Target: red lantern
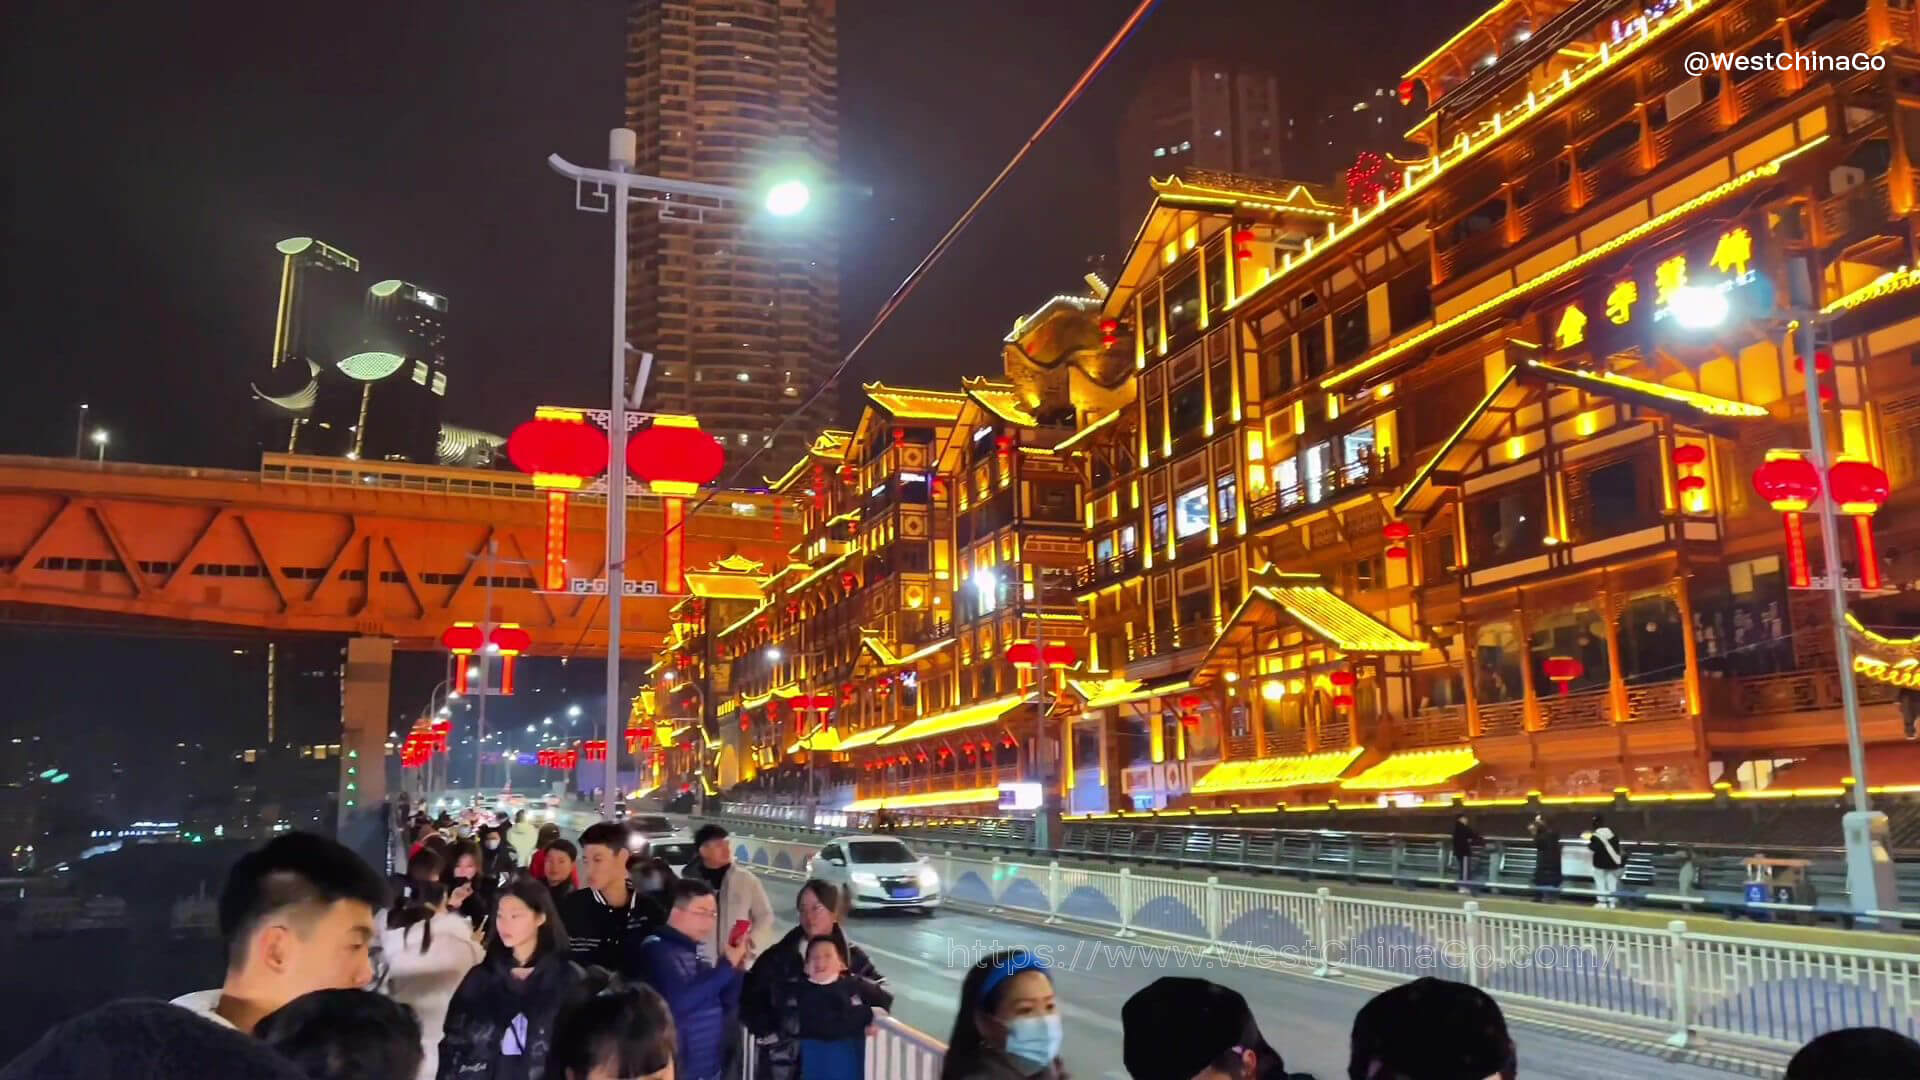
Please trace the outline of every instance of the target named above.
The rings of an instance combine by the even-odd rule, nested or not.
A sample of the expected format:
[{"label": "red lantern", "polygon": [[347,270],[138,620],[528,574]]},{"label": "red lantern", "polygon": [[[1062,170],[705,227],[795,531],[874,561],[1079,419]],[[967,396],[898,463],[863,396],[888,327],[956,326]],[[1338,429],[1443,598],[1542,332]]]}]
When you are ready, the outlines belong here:
[{"label": "red lantern", "polygon": [[1182,725],[1192,729],[1197,729],[1200,723],[1200,718],[1197,714],[1189,712],[1181,715],[1179,719]]},{"label": "red lantern", "polygon": [[840,470],[840,477],[843,483],[853,483],[856,479],[857,474],[854,466],[850,465],[844,465]]},{"label": "red lantern", "polygon": [[1569,694],[1571,682],[1583,676],[1585,672],[1584,665],[1578,658],[1562,656],[1554,656],[1543,661],[1542,668],[1548,679],[1557,685],[1560,696]]},{"label": "red lantern", "polygon": [[1708,486],[1705,478],[1697,475],[1683,476],[1677,482],[1677,487],[1680,492],[1687,493],[1703,490]]},{"label": "red lantern", "polygon": [[1040,653],[1037,645],[1032,642],[1024,641],[1011,644],[1006,651],[1006,655],[1009,662],[1019,668],[1031,668],[1037,666],[1040,660]]},{"label": "red lantern", "polygon": [[1046,645],[1042,651],[1042,660],[1048,668],[1071,668],[1079,662],[1077,650],[1067,643],[1055,643]]},{"label": "red lantern", "polygon": [[1010,749],[1015,748],[1016,744],[1015,740],[1010,735],[1005,737],[1003,743],[1004,747]]},{"label": "red lantern", "polygon": [[1850,459],[1833,462],[1828,471],[1828,487],[1841,512],[1853,516],[1855,524],[1859,566],[1862,588],[1869,591],[1878,591],[1882,586],[1877,550],[1872,531],[1872,515],[1885,504],[1890,492],[1889,480],[1884,470],[1870,462]]},{"label": "red lantern", "polygon": [[683,572],[685,547],[685,498],[717,479],[725,465],[725,451],[714,437],[702,431],[694,417],[656,416],[651,425],[635,434],[627,444],[627,463],[633,475],[645,481],[654,493],[666,496],[662,509],[662,587],[669,595],[684,592]]},{"label": "red lantern", "polygon": [[1353,695],[1347,693],[1335,694],[1330,700],[1333,706],[1337,708],[1347,709],[1352,707],[1355,703],[1355,699]]},{"label": "red lantern", "polygon": [[1235,258],[1242,261],[1250,259],[1252,255],[1251,246],[1255,239],[1255,234],[1253,230],[1244,226],[1235,230],[1232,237],[1235,250]]},{"label": "red lantern", "polygon": [[856,573],[850,571],[842,572],[841,579],[841,583],[843,590],[850,592],[857,588],[859,584],[859,579]]},{"label": "red lantern", "polygon": [[1831,404],[1834,400],[1835,394],[1833,389],[1830,385],[1822,383],[1817,387],[1817,396],[1819,401],[1823,404]]},{"label": "red lantern", "polygon": [[1411,105],[1415,97],[1417,86],[1416,80],[1406,79],[1399,84],[1397,93],[1399,102],[1404,106]]},{"label": "red lantern", "polygon": [[1103,348],[1113,348],[1118,342],[1118,336],[1119,324],[1118,320],[1109,318],[1099,322]]},{"label": "red lantern", "polygon": [[744,732],[749,731],[751,727],[751,722],[747,717],[743,716],[740,722],[740,730]]},{"label": "red lantern", "polygon": [[[1814,355],[1814,366],[1816,374],[1826,374],[1834,368],[1834,358],[1829,351],[1822,349],[1816,351]],[[1791,365],[1796,373],[1804,374],[1805,366],[1803,358],[1796,354]]]},{"label": "red lantern", "polygon": [[1821,496],[1821,483],[1818,471],[1809,461],[1796,455],[1771,456],[1753,473],[1754,488],[1773,509],[1782,513],[1789,564],[1790,586],[1800,588],[1809,587],[1811,578],[1800,514]]},{"label": "red lantern", "polygon": [[1405,545],[1395,544],[1387,547],[1384,552],[1385,556],[1390,559],[1397,560],[1406,560],[1409,556],[1409,550]]},{"label": "red lantern", "polygon": [[1202,699],[1199,694],[1192,693],[1182,694],[1177,703],[1181,709],[1188,712],[1198,709],[1202,704]]},{"label": "red lantern", "polygon": [[567,588],[568,493],[583,488],[588,481],[606,470],[609,458],[608,437],[579,410],[537,408],[535,419],[518,426],[508,439],[507,453],[514,465],[532,477],[535,488],[546,491],[544,556],[541,583],[546,591],[559,591]]},{"label": "red lantern", "polygon": [[493,628],[489,638],[490,650],[501,656],[500,685],[495,689],[500,695],[509,696],[514,694],[517,658],[531,648],[531,637],[522,627],[512,623],[505,623]]},{"label": "red lantern", "polygon": [[1002,434],[996,437],[995,442],[997,451],[1003,460],[1007,459],[1010,455],[1015,441],[1011,436]]},{"label": "red lantern", "polygon": [[1382,529],[1382,535],[1387,541],[1400,542],[1407,540],[1411,535],[1411,528],[1403,521],[1394,521],[1386,524]]},{"label": "red lantern", "polygon": [[1675,465],[1685,469],[1702,464],[1706,459],[1706,451],[1703,446],[1696,444],[1682,444],[1675,447],[1672,457]]},{"label": "red lantern", "polygon": [[1331,672],[1328,677],[1330,684],[1343,689],[1354,685],[1356,681],[1355,675],[1349,670],[1342,669]]}]

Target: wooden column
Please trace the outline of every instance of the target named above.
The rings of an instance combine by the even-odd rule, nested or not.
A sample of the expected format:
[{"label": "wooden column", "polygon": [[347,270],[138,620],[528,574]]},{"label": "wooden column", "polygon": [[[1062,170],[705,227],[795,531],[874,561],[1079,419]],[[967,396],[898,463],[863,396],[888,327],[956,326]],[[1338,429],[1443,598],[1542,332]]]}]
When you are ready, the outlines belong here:
[{"label": "wooden column", "polygon": [[1461,623],[1461,658],[1464,694],[1466,699],[1467,730],[1470,738],[1478,738],[1484,733],[1478,706],[1475,671],[1477,655],[1475,644],[1476,633],[1474,627],[1463,619]]},{"label": "wooden column", "polygon": [[1513,613],[1518,638],[1522,684],[1524,713],[1523,726],[1525,731],[1534,732],[1542,729],[1542,718],[1538,697],[1534,683],[1531,655],[1530,628],[1522,594],[1516,592],[1517,603]]},{"label": "wooden column", "polygon": [[1696,730],[1700,728],[1699,718],[1703,716],[1698,645],[1694,635],[1693,613],[1690,596],[1690,574],[1687,567],[1683,564],[1677,568],[1675,579],[1669,587],[1675,598],[1682,624],[1682,635],[1685,664],[1684,685],[1688,714],[1696,719]]},{"label": "wooden column", "polygon": [[1603,570],[1598,600],[1605,630],[1609,661],[1612,722],[1617,725],[1630,719],[1621,655],[1616,598],[1611,588],[1610,575]]}]

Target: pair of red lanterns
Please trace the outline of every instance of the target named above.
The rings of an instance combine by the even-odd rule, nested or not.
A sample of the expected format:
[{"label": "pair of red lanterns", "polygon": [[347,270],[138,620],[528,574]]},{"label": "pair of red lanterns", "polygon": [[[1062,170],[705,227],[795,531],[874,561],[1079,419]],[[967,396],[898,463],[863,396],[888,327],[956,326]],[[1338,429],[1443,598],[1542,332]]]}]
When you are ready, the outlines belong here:
[{"label": "pair of red lanterns", "polygon": [[464,658],[484,649],[501,657],[501,674],[499,687],[491,688],[500,695],[510,696],[514,693],[517,658],[531,649],[531,635],[516,623],[503,623],[486,632],[472,622],[456,622],[441,634],[440,644],[455,657],[452,684],[453,691],[464,695],[470,691],[470,669]]},{"label": "pair of red lanterns", "polygon": [[[547,592],[567,589],[566,569],[568,493],[580,490],[608,469],[611,448],[606,434],[581,410],[540,406],[533,419],[521,425],[509,436],[506,453],[515,466],[531,476],[536,488],[547,491],[546,544],[542,583]],[[700,430],[697,419],[685,416],[655,416],[651,425],[635,433],[627,442],[627,465],[632,475],[648,484],[653,492],[667,497],[664,506],[664,591],[671,593],[683,592],[681,575],[684,564],[684,498],[720,477],[726,457],[718,440]],[[624,505],[624,492],[610,495]]]},{"label": "pair of red lanterns", "polygon": [[1041,647],[1032,641],[1016,643],[1008,647],[1006,654],[1008,661],[1018,668],[1032,668],[1043,665],[1050,669],[1071,668],[1079,662],[1078,651],[1068,644],[1056,642]]},{"label": "pair of red lanterns", "polygon": [[[1801,515],[1821,497],[1823,486],[1817,466],[1798,452],[1774,450],[1753,474],[1754,489],[1773,509],[1783,514],[1791,586],[1799,588],[1810,587],[1811,578]],[[1890,483],[1884,470],[1868,461],[1846,459],[1834,462],[1828,469],[1825,487],[1840,513],[1853,517],[1855,524],[1861,587],[1874,592],[1883,586],[1877,551],[1872,532],[1871,518],[1890,496]]]}]

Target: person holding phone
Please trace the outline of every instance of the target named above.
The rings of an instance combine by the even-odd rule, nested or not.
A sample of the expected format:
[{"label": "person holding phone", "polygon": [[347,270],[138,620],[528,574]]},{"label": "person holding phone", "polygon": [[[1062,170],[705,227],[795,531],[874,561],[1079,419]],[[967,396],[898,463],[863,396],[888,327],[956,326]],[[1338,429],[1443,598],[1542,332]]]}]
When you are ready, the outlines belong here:
[{"label": "person holding phone", "polygon": [[737,1037],[730,1018],[736,1013],[751,924],[739,919],[728,931],[718,964],[709,964],[700,954],[699,942],[713,940],[720,915],[717,896],[705,882],[689,878],[677,881],[672,888],[672,904],[664,925],[640,943],[630,969],[667,1000],[678,1035],[680,1059],[677,1080],[721,1080]]},{"label": "person holding phone", "polygon": [[544,1080],[558,1018],[606,984],[606,973],[586,970],[568,957],[565,933],[545,885],[516,874],[498,893],[488,930],[484,961],[467,971],[448,1005],[438,1057],[437,1076],[444,1080]]},{"label": "person holding phone", "polygon": [[708,822],[693,833],[698,855],[685,872],[685,877],[703,881],[716,894],[719,919],[703,949],[703,955],[710,959],[717,958],[723,943],[722,934],[729,933],[737,922],[744,920],[749,923],[744,967],[750,966],[760,954],[773,944],[775,930],[772,908],[763,885],[753,873],[734,862],[730,835],[724,826]]}]

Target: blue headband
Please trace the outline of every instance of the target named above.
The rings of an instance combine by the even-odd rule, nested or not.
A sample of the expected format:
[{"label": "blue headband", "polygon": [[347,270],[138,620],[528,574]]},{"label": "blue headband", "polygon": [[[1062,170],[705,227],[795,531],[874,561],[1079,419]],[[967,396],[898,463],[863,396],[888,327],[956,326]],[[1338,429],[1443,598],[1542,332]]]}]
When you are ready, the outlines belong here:
[{"label": "blue headband", "polygon": [[1023,971],[1033,970],[1046,972],[1049,966],[1044,960],[1029,951],[1023,950],[1013,953],[989,970],[979,989],[977,1004],[984,1005],[987,999],[998,986],[1012,976]]}]

